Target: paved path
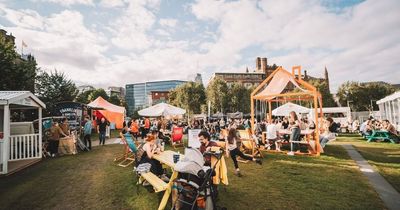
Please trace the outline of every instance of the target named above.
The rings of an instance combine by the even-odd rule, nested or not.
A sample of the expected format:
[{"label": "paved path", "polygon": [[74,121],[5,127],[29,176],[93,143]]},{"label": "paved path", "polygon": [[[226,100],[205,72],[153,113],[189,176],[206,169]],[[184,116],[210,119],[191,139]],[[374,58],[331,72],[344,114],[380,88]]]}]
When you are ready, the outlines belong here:
[{"label": "paved path", "polygon": [[400,193],[395,190],[380,174],[373,169],[373,168],[361,155],[352,145],[342,145],[346,150],[352,159],[357,163],[359,167],[361,172],[367,177],[370,183],[378,194],[389,210],[400,210]]},{"label": "paved path", "polygon": [[[107,139],[106,137],[105,143],[106,145],[113,144],[119,144],[121,140],[120,138],[115,138]],[[96,141],[92,141],[92,146],[99,146],[99,140],[94,140]]]}]

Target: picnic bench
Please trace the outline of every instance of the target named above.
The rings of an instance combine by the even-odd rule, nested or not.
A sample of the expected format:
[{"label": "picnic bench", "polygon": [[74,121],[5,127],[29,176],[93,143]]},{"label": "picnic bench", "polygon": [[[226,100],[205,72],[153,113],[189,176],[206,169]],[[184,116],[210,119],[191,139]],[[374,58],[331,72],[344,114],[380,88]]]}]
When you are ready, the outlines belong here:
[{"label": "picnic bench", "polygon": [[378,140],[394,143],[397,143],[398,140],[394,138],[393,137],[388,131],[384,130],[373,130],[371,135],[367,136],[366,135],[367,141],[368,142],[376,142]]},{"label": "picnic bench", "polygon": [[[176,152],[168,150],[168,151],[161,152],[160,154],[156,154],[152,157],[157,160],[164,165],[172,169],[173,172],[170,178],[170,181],[167,183],[162,180],[157,176],[151,172],[143,173],[140,176],[138,184],[141,184],[145,179],[153,187],[156,193],[165,191],[162,199],[159,205],[159,210],[165,209],[165,207],[167,203],[172,190],[173,182],[173,180],[177,178],[178,174],[178,172],[174,170],[175,164],[173,161],[173,155],[177,153]],[[180,154],[180,159],[183,159],[184,155]]]}]

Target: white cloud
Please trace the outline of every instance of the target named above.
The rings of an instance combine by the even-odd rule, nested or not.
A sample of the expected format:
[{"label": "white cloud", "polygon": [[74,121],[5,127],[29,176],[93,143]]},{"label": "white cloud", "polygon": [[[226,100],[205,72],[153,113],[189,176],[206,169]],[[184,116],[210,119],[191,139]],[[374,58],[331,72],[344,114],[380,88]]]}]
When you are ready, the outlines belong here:
[{"label": "white cloud", "polygon": [[171,27],[171,28],[175,27],[178,21],[177,19],[167,18],[163,19],[160,19],[159,22],[160,25],[166,27]]},{"label": "white cloud", "polygon": [[35,2],[41,1],[39,2],[48,2],[58,4],[65,6],[78,5],[88,5],[93,6],[93,0],[31,0]]},{"label": "white cloud", "polygon": [[[81,84],[124,85],[128,83],[150,80],[183,79],[198,72],[203,74],[204,82],[214,71],[244,71],[246,65],[253,69],[254,63],[243,63],[259,51],[259,56],[268,57],[268,63],[282,65],[290,71],[292,65],[302,65],[311,75],[322,76],[324,65],[328,68],[333,89],[343,82],[349,80],[369,81],[378,80],[399,83],[400,73],[397,68],[400,64],[398,57],[400,50],[399,38],[400,34],[400,2],[395,0],[379,1],[368,0],[349,8],[338,10],[333,13],[316,0],[282,1],[267,0],[253,1],[242,0],[230,1],[198,0],[189,7],[197,19],[172,19],[173,15],[159,18],[160,0],[123,1],[126,6],[121,5],[121,1],[102,1],[99,6],[118,8],[119,13],[115,19],[110,19],[108,23],[95,23],[96,27],[89,28],[84,24],[95,25],[86,18],[95,18],[71,9],[44,16],[33,10],[16,10],[0,5],[0,19],[5,19],[16,26],[5,28],[17,37],[17,44],[22,39],[29,45],[29,49],[34,53],[40,66],[47,69],[60,69],[75,81]],[[186,27],[171,33],[181,23]],[[184,36],[178,33],[183,32],[196,36]],[[78,4],[70,0],[67,5]],[[93,1],[83,1],[90,5]],[[95,30],[105,30],[105,34]],[[245,52],[254,49],[255,52]]]},{"label": "white cloud", "polygon": [[[214,32],[217,37],[214,42],[202,43],[201,48],[207,50],[205,57],[209,65],[220,67],[227,64],[235,66],[243,59],[242,51],[250,47],[258,46],[259,50],[265,52],[261,56],[270,57],[269,61],[282,65],[289,69],[294,65],[303,65],[312,74],[322,76],[324,66],[327,65],[331,78],[331,83],[334,90],[341,83],[350,79],[367,81],[377,79],[397,83],[396,78],[400,78],[400,71],[395,70],[400,63],[399,59],[393,59],[391,52],[395,55],[400,54],[399,44],[400,30],[400,2],[395,0],[381,1],[365,1],[353,7],[344,9],[335,14],[331,12],[318,1],[281,1],[263,0],[256,3],[244,0],[232,2],[201,0],[192,5],[192,12],[201,21],[212,21],[218,24],[218,29]],[[352,72],[358,72],[357,77],[351,77]],[[385,71],[386,75],[379,73],[378,69]],[[269,56],[274,53],[282,54],[280,56]]]},{"label": "white cloud", "polygon": [[100,5],[100,6],[108,8],[119,7],[120,7],[124,6],[124,2],[121,0],[101,0]]},{"label": "white cloud", "polygon": [[131,1],[128,7],[121,16],[116,21],[111,23],[111,26],[114,30],[114,38],[110,41],[116,46],[123,49],[134,49],[141,50],[146,49],[151,46],[151,39],[146,32],[152,27],[156,20],[156,18],[154,14],[149,8],[155,9],[156,11],[159,5],[157,1],[150,0],[146,1]]}]

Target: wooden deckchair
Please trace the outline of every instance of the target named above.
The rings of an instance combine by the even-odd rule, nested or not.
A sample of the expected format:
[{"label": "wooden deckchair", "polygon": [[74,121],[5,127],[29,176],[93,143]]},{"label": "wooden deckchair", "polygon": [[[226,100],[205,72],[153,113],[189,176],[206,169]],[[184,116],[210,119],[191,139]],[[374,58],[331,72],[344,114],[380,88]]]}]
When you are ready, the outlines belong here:
[{"label": "wooden deckchair", "polygon": [[135,152],[137,152],[133,150],[138,150],[135,148],[137,148],[133,140],[128,140],[124,138],[121,139],[124,145],[124,151],[123,155],[120,156],[115,158],[114,161],[118,163],[118,166],[125,167],[126,167],[134,163],[136,157],[135,156]]},{"label": "wooden deckchair", "polygon": [[[254,139],[251,136],[250,130],[246,129],[248,130],[238,130],[240,136],[241,142],[241,151],[245,154],[250,155],[254,157],[259,157],[263,158],[263,156],[260,150],[257,146]],[[247,161],[240,160],[240,162],[247,162],[245,163],[249,162]],[[239,161],[239,159],[237,160]]]}]

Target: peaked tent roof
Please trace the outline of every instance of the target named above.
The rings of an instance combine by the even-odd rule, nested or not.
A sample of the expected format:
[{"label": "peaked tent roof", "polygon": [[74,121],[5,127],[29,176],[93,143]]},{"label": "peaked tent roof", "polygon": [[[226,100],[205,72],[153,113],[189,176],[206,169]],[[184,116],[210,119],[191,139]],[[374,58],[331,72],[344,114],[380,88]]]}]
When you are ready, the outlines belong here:
[{"label": "peaked tent roof", "polygon": [[98,107],[103,108],[108,111],[119,113],[125,113],[125,108],[123,107],[112,104],[104,99],[100,96],[97,99],[88,104],[88,106],[94,107]]},{"label": "peaked tent roof", "polygon": [[33,94],[29,91],[0,91],[0,104],[11,104],[19,101],[23,99],[29,98],[31,99],[43,108],[46,108],[46,105],[39,99]]},{"label": "peaked tent roof", "polygon": [[276,95],[281,94],[289,82],[290,82],[295,86],[304,92],[307,90],[302,89],[298,83],[295,79],[294,75],[281,68],[278,68],[278,69],[275,73],[272,79],[269,83],[262,91],[255,95],[254,94],[254,99],[263,99],[268,100],[272,99],[276,97]]},{"label": "peaked tent roof", "polygon": [[386,102],[395,100],[399,98],[400,98],[400,91],[398,91],[394,93],[381,99],[376,102],[377,104],[381,104]]},{"label": "peaked tent roof", "polygon": [[182,115],[186,113],[186,110],[171,105],[166,103],[160,103],[153,106],[138,111],[139,115],[144,116],[152,117],[165,116],[169,116]]},{"label": "peaked tent roof", "polygon": [[309,113],[310,111],[310,109],[290,102],[287,103],[273,110],[272,111],[272,115],[279,116],[288,116],[291,111],[295,111],[297,113]]}]

